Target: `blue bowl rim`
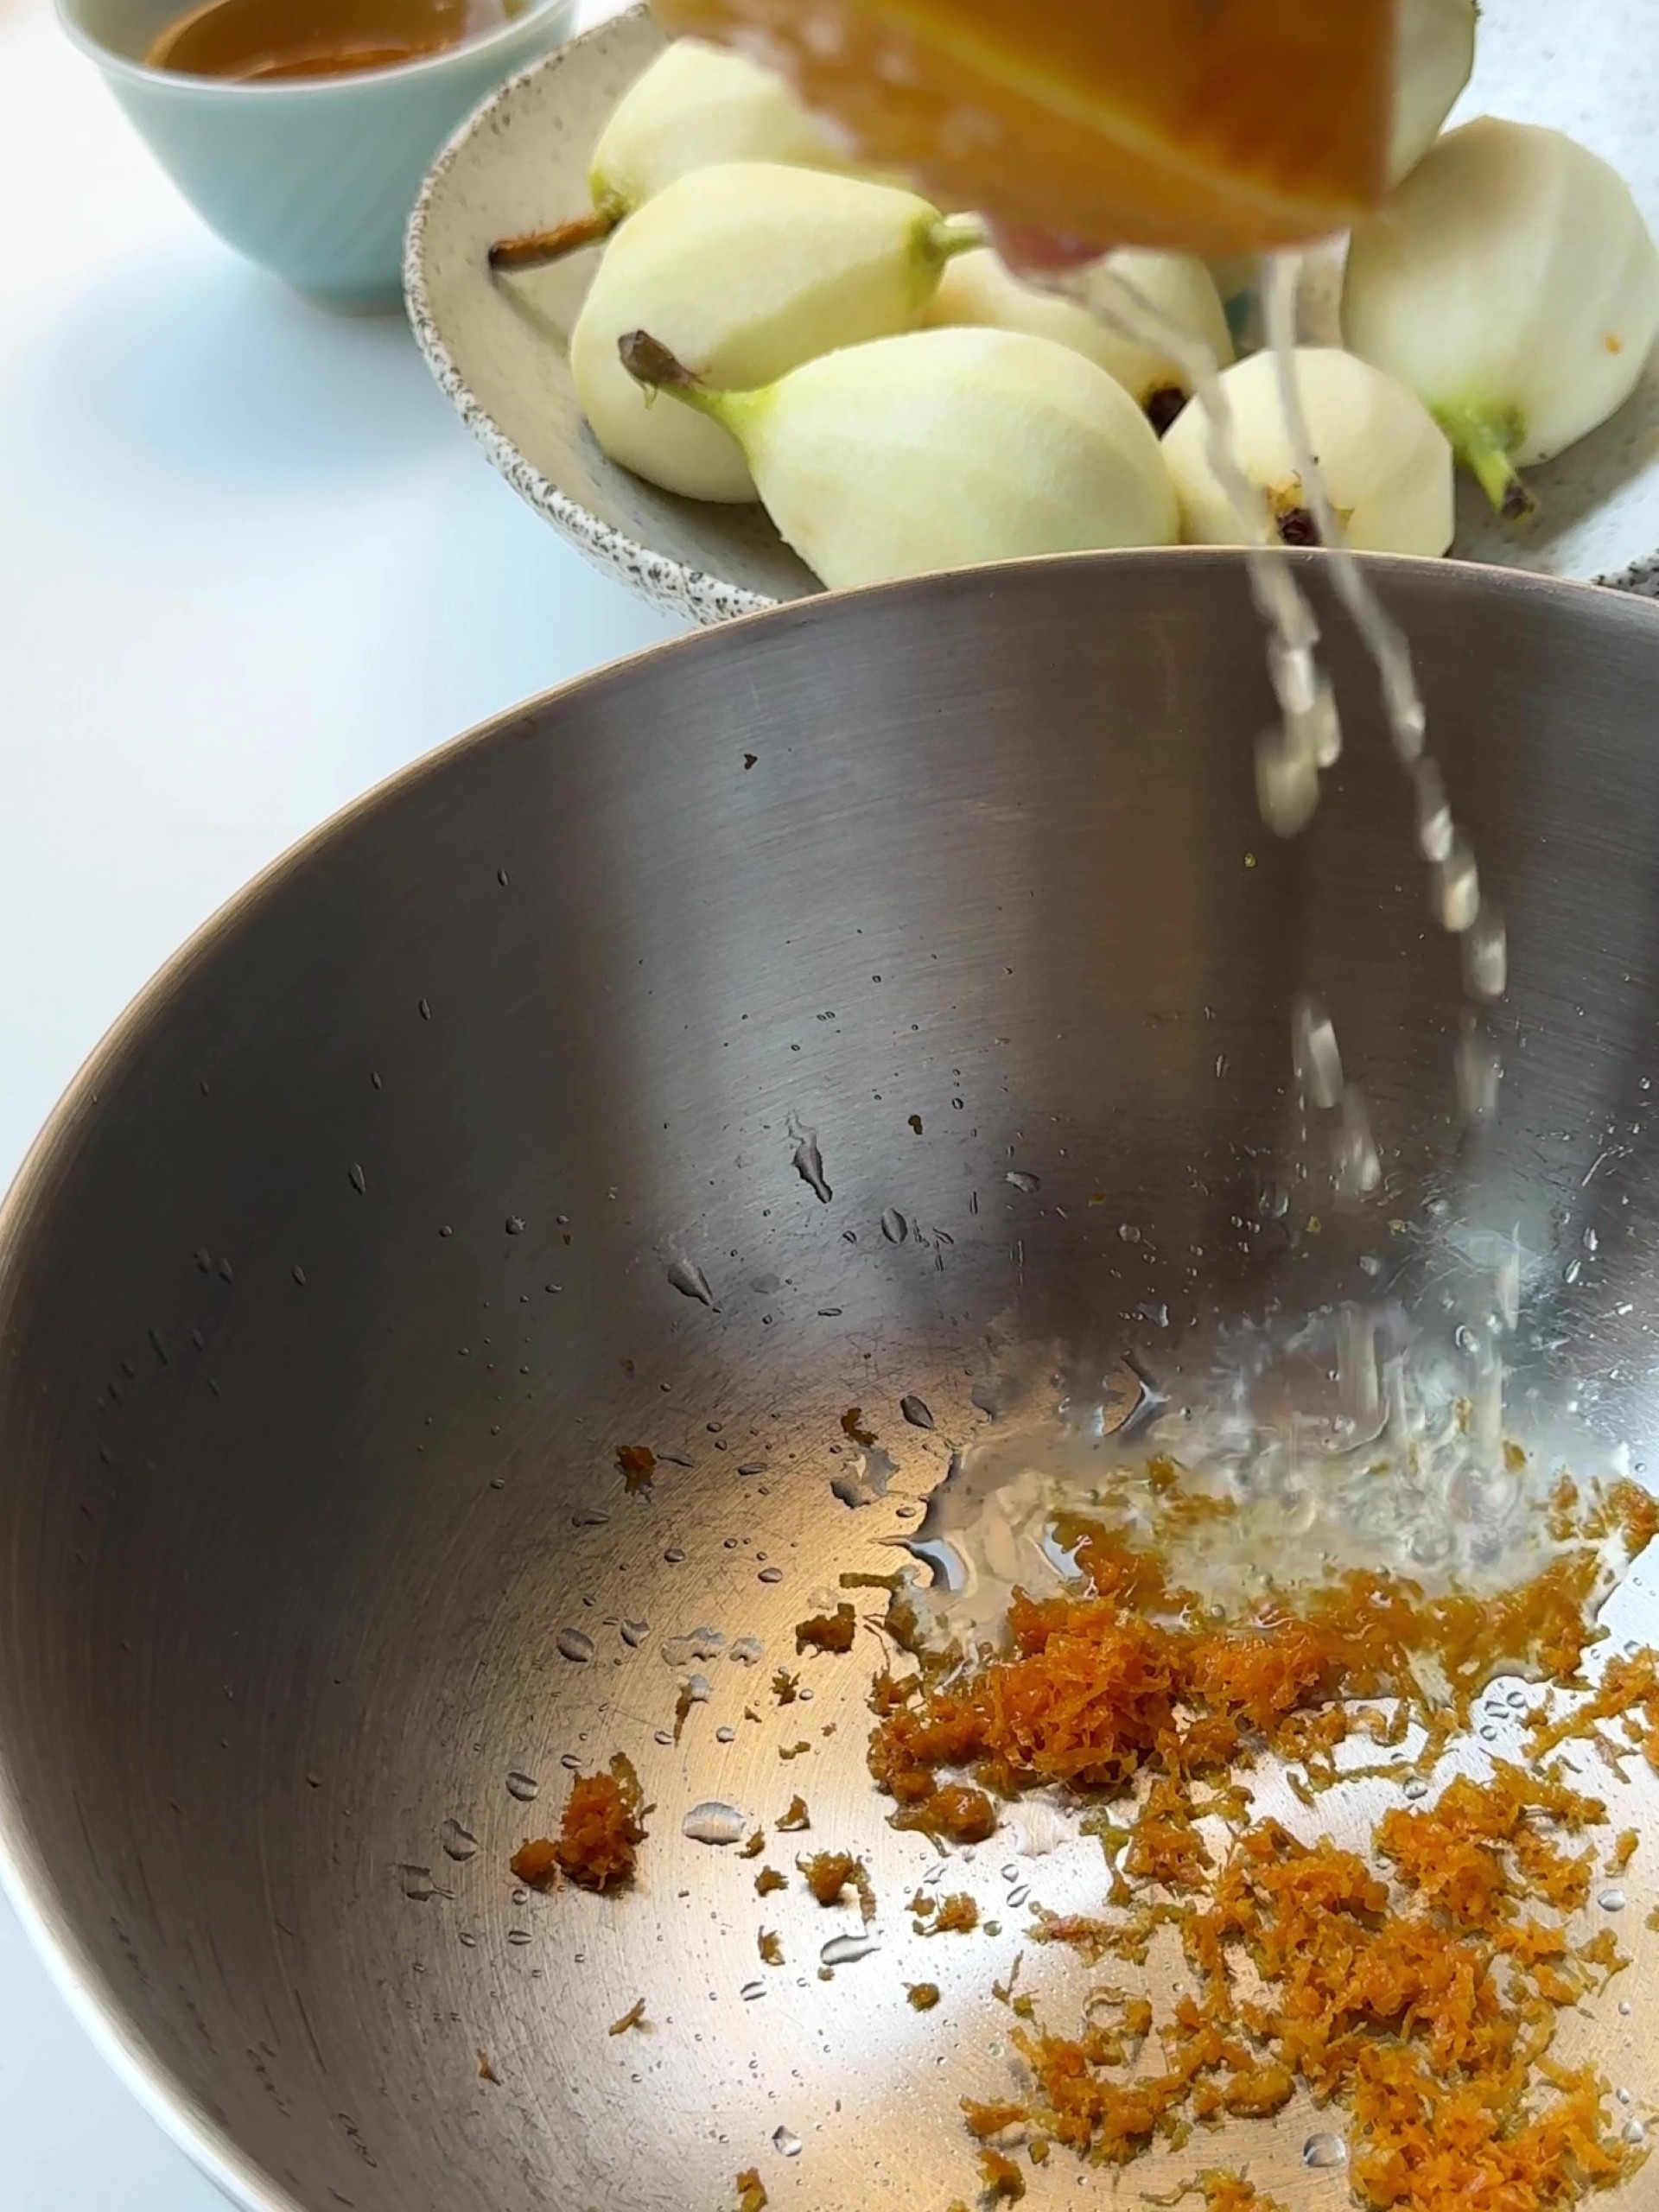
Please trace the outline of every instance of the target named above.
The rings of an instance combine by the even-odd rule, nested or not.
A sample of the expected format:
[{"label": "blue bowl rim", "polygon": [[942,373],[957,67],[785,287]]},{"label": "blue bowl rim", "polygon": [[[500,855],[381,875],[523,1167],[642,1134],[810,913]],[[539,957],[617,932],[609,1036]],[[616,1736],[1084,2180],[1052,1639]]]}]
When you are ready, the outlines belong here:
[{"label": "blue bowl rim", "polygon": [[54,0],[54,12],[66,36],[109,76],[148,87],[235,100],[250,98],[313,101],[355,93],[381,84],[391,87],[440,75],[500,50],[509,51],[527,30],[550,16],[563,16],[568,24],[575,16],[577,0],[527,0],[521,11],[493,29],[433,54],[381,68],[346,72],[311,78],[252,81],[157,68],[116,51],[93,35],[79,17],[79,0]]}]

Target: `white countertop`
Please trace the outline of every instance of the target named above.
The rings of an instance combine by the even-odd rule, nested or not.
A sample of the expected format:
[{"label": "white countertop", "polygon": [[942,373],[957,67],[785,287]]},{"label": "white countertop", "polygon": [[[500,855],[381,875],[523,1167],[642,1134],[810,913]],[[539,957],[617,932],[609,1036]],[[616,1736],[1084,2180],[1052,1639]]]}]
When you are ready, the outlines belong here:
[{"label": "white countertop", "polygon": [[[668,624],[596,575],[498,480],[449,412],[398,320],[334,321],[291,298],[207,234],[151,161],[90,67],[60,39],[44,0],[0,1],[0,1185],[84,1056],[157,964],[245,879],[346,800],[436,743],[533,691],[668,634]],[[0,2204],[9,2212],[207,2212],[223,2202],[104,2067],[0,1902]]]}]

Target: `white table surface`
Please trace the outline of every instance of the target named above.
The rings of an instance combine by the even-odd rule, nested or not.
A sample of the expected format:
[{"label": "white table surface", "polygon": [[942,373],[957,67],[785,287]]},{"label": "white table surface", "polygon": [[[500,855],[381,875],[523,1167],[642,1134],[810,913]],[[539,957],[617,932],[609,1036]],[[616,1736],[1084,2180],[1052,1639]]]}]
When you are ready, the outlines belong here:
[{"label": "white table surface", "polygon": [[[0,1185],[103,1029],[177,944],[253,872],[362,789],[472,723],[554,682],[667,635],[669,625],[597,575],[497,480],[437,392],[399,320],[333,320],[293,300],[208,235],[152,162],[91,68],[60,40],[44,0],[0,0]],[[224,2203],[103,2065],[0,1901],[0,2205],[8,2212],[208,2212]]]}]

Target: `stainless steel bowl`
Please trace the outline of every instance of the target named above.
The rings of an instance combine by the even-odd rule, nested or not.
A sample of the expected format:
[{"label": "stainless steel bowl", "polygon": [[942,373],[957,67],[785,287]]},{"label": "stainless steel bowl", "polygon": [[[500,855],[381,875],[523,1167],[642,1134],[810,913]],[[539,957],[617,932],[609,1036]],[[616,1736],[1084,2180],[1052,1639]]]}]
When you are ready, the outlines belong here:
[{"label": "stainless steel bowl", "polygon": [[[867,1655],[811,1666],[812,1702],[779,1708],[767,1681],[837,1569],[878,1567],[963,1437],[1001,1345],[1050,1341],[1086,1385],[1126,1351],[1173,1386],[1219,1320],[1348,1295],[1368,1254],[1428,1294],[1456,1262],[1448,1223],[1517,1231],[1529,1258],[1521,1386],[1646,1450],[1656,1425],[1659,613],[1634,601],[1472,569],[1387,563],[1375,573],[1414,640],[1453,798],[1511,926],[1503,1116],[1471,1144],[1452,1112],[1455,955],[1427,917],[1406,802],[1352,648],[1331,619],[1351,742],[1311,833],[1278,845],[1255,826],[1250,744],[1268,710],[1259,636],[1231,556],[1134,554],[951,576],[797,607],[667,647],[533,703],[413,769],[290,856],[208,928],[124,1019],[56,1115],[0,1219],[0,1826],[11,1886],[88,2017],[226,2189],[261,2212],[505,2212],[729,2204],[734,2171],[758,2164],[774,2206],[934,2206],[969,2188],[955,2100],[1005,2078],[988,1983],[1021,1947],[1018,1908],[993,1938],[920,1945],[900,1907],[931,1847],[887,1830],[861,1766]],[[1371,1104],[1389,1180],[1372,1206],[1313,1225],[1318,1183],[1263,1204],[1295,1150],[1286,1079],[1287,1005],[1301,989],[1326,996]],[[796,1890],[760,1907],[751,1864],[682,1834],[693,1802],[724,1799],[767,1827],[798,1789],[819,1843],[869,1856],[883,1949],[820,1980],[819,1948],[841,1925]],[[631,1754],[657,1807],[634,1894],[516,1896],[507,1856],[555,1821],[569,1767]],[[1659,2088],[1657,1976],[1629,1975],[1596,2045],[1638,2094]],[[831,1494],[856,1404],[899,1463],[887,1500],[854,1511]],[[1300,2171],[1296,2117],[1253,2138],[1252,2172],[1300,2204],[1329,2202],[1330,2181]],[[1084,1840],[1026,1870],[1051,1902],[1098,1892],[1098,1851]],[[650,1499],[625,1496],[615,1449],[640,1442],[661,1456]],[[951,1878],[1006,1900],[996,1842]],[[918,2017],[904,1986],[925,1971],[945,2005]],[[1069,2202],[1080,2177],[1055,2164],[1040,2201]],[[761,1922],[781,1931],[786,1968],[756,1956]],[[606,2033],[643,1996],[649,2029]]]}]

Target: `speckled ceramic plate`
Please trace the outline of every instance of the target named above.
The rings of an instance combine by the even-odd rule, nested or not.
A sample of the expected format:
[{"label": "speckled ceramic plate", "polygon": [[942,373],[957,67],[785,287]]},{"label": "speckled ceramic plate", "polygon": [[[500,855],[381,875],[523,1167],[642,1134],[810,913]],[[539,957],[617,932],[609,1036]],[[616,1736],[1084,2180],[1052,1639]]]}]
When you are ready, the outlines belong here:
[{"label": "speckled ceramic plate", "polygon": [[[587,158],[610,107],[662,44],[645,10],[638,10],[594,29],[504,86],[455,137],[430,174],[410,227],[405,279],[415,334],[441,385],[496,466],[524,499],[598,563],[664,609],[706,624],[817,589],[815,579],[782,544],[760,509],[706,505],[662,493],[606,460],[584,424],[570,380],[565,344],[594,264],[585,254],[554,270],[496,279],[485,258],[493,238],[554,222],[585,207]],[[1459,115],[1491,112],[1566,128],[1611,161],[1630,182],[1649,222],[1659,231],[1659,145],[1649,120],[1659,109],[1659,37],[1655,36],[1655,0],[1601,0],[1597,8],[1565,9],[1559,0],[1485,0],[1477,72]],[[1524,530],[1497,523],[1469,484],[1460,491],[1458,556],[1604,582],[1659,595],[1659,351],[1635,395],[1612,422],[1530,478],[1541,511]],[[1312,334],[1322,334],[1316,285]]]},{"label": "speckled ceramic plate", "polygon": [[551,224],[588,206],[587,168],[594,141],[612,106],[664,43],[643,9],[595,28],[506,85],[484,105],[439,157],[410,221],[405,271],[410,314],[417,340],[442,387],[497,467],[528,502],[601,567],[667,611],[706,625],[818,589],[815,578],[785,547],[760,508],[695,502],[659,492],[604,457],[583,420],[570,378],[566,344],[597,257],[588,251],[550,270],[498,277],[487,269],[486,247],[498,236]]}]

